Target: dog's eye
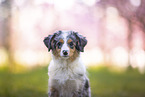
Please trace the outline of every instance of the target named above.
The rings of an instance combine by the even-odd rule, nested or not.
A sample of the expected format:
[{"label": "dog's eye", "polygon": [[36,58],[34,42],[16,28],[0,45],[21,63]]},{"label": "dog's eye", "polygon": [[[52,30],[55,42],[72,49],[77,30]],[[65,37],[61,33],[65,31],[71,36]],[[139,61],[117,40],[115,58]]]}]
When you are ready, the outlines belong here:
[{"label": "dog's eye", "polygon": [[70,42],[69,44],[70,48],[74,49],[73,48],[74,45],[73,42]]},{"label": "dog's eye", "polygon": [[71,45],[69,46],[73,46],[73,42],[68,43]]},{"label": "dog's eye", "polygon": [[61,41],[60,43],[59,41],[57,45],[59,49],[60,49],[62,45]]}]

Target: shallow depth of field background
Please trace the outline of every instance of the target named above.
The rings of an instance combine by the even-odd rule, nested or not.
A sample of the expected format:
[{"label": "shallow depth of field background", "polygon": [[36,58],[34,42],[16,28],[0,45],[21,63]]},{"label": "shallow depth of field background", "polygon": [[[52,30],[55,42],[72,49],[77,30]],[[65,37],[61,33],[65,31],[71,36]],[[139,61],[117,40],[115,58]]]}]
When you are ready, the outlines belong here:
[{"label": "shallow depth of field background", "polygon": [[88,71],[88,75],[90,79],[92,93],[92,97],[145,97],[145,29],[145,0],[0,0],[0,97],[47,97],[48,81],[47,68],[51,59],[51,55],[48,51],[43,42],[44,37],[48,36],[58,30],[73,30],[78,32],[87,38],[88,42],[87,46],[85,48],[85,52],[81,53],[81,55],[86,66]]}]

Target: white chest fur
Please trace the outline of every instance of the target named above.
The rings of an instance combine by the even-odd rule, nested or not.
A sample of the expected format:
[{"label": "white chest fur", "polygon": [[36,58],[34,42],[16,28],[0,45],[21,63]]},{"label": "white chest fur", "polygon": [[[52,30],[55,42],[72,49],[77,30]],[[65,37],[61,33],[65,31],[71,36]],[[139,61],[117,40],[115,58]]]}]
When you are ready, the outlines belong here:
[{"label": "white chest fur", "polygon": [[68,80],[76,80],[81,79],[81,75],[82,77],[85,76],[86,70],[85,66],[83,65],[81,60],[79,59],[81,58],[77,58],[74,62],[69,63],[65,60],[55,60],[55,59],[51,61],[49,67],[48,72],[50,81],[51,80],[58,80],[59,83],[62,84],[66,82]]}]

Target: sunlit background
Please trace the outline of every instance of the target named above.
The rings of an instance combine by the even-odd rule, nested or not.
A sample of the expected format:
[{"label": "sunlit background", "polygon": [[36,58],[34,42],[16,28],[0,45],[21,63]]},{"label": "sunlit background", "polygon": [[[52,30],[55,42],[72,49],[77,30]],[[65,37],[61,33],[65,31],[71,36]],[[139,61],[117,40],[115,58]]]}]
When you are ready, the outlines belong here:
[{"label": "sunlit background", "polygon": [[91,93],[92,97],[145,97],[145,0],[0,0],[0,97],[48,97],[48,66],[51,59],[51,54],[46,47],[43,42],[44,37],[48,36],[58,30],[73,30],[79,33],[87,38],[88,43],[84,51],[81,55],[85,64],[87,68],[88,74],[87,74],[90,81]]},{"label": "sunlit background", "polygon": [[82,55],[85,65],[90,66],[96,66],[101,65],[118,67],[124,70],[128,67],[138,68],[141,73],[144,73],[145,69],[145,10],[145,0],[0,0],[0,68],[8,67],[14,71],[18,71],[20,70],[15,68],[20,67],[30,68],[38,66],[47,66],[49,63],[51,58],[50,54],[44,44],[43,40],[47,35],[51,34],[57,30],[73,30],[78,32],[87,38],[88,42],[85,51]]}]

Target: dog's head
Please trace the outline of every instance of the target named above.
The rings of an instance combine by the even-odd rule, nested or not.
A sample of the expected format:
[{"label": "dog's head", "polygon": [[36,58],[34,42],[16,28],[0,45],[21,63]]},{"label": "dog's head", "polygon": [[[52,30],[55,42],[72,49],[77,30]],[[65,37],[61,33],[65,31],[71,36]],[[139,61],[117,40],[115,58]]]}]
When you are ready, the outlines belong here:
[{"label": "dog's head", "polygon": [[80,36],[77,32],[71,31],[59,31],[57,32],[56,32],[52,35],[47,36],[49,37],[45,37],[44,42],[44,43],[48,49],[48,51],[52,50],[54,56],[59,57],[66,59],[74,57],[78,55],[80,53],[78,52],[83,52],[84,50],[85,45],[86,47],[87,42],[86,38],[81,35]]}]

